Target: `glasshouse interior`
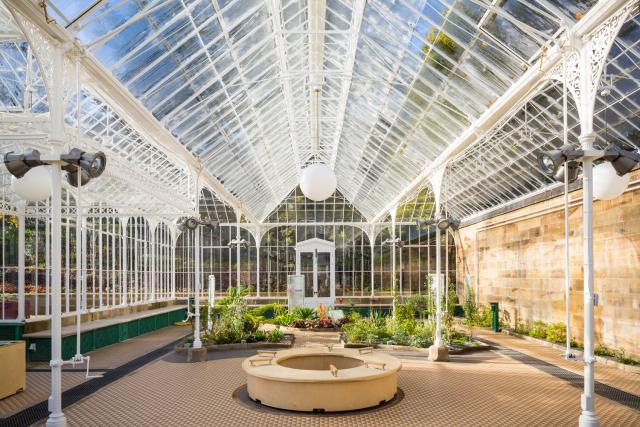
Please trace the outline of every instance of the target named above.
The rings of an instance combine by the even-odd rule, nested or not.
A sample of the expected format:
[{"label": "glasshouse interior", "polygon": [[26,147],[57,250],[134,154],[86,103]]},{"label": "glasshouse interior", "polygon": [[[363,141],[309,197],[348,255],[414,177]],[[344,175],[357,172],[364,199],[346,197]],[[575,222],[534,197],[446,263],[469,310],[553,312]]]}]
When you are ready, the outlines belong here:
[{"label": "glasshouse interior", "polygon": [[95,426],[289,426],[640,425],[640,0],[0,0],[0,241],[0,425]]}]

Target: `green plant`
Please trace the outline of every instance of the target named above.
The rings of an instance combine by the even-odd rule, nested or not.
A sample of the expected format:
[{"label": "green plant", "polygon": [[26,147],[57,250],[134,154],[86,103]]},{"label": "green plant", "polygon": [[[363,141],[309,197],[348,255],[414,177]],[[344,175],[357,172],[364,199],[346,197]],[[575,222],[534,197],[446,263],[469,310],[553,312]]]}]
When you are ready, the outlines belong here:
[{"label": "green plant", "polygon": [[260,316],[264,318],[270,319],[274,319],[279,316],[287,312],[287,308],[280,304],[276,303],[270,303],[272,304],[267,304],[257,307],[251,311],[256,316]]},{"label": "green plant", "polygon": [[530,325],[528,324],[516,323],[514,327],[513,328],[513,332],[523,335],[529,335],[530,331]]},{"label": "green plant", "polygon": [[540,339],[546,339],[547,329],[546,325],[544,322],[540,321],[534,321],[531,326],[529,333],[529,336]]},{"label": "green plant", "polygon": [[546,330],[546,340],[553,343],[564,343],[566,340],[566,328],[564,323],[561,322],[557,323],[551,323],[547,325]]},{"label": "green plant", "polygon": [[268,337],[270,342],[280,342],[284,337],[284,333],[278,329],[275,329],[270,332]]},{"label": "green plant", "polygon": [[285,313],[283,314],[278,316],[274,319],[274,323],[278,325],[287,326],[291,325],[295,320],[295,316],[291,313]]},{"label": "green plant", "polygon": [[425,295],[414,295],[407,299],[406,306],[410,306],[414,313],[414,316],[416,312],[421,321],[424,320],[428,308],[429,302],[429,298]]},{"label": "green plant", "polygon": [[464,322],[468,329],[469,336],[471,336],[473,326],[476,326],[479,322],[480,315],[478,306],[475,301],[475,297],[472,289],[469,289],[466,296],[464,306]]},{"label": "green plant", "polygon": [[264,341],[267,339],[267,335],[264,331],[260,330],[257,330],[253,335],[254,341],[258,342],[260,341]]},{"label": "green plant", "polygon": [[311,308],[298,306],[293,309],[292,313],[294,317],[294,319],[299,320],[309,320],[313,318],[314,316],[314,310]]},{"label": "green plant", "polygon": [[594,348],[594,354],[600,356],[615,357],[616,355],[615,351],[605,346],[601,343]]},{"label": "green plant", "polygon": [[415,328],[411,337],[410,336],[409,345],[416,347],[426,348],[433,344],[433,328],[431,322],[420,322]]}]

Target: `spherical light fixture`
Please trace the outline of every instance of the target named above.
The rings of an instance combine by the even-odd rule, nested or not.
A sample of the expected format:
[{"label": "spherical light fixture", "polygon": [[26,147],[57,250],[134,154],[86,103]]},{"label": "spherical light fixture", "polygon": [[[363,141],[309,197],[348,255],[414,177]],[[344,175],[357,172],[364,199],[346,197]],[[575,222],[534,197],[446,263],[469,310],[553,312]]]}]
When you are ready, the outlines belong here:
[{"label": "spherical light fixture", "polygon": [[336,191],[337,180],[333,170],[324,164],[312,164],[304,169],[301,174],[300,181],[300,187],[304,195],[311,200],[319,202],[324,200],[331,196]]},{"label": "spherical light fixture", "polygon": [[594,199],[605,200],[611,200],[621,195],[627,189],[630,179],[630,174],[626,174],[622,176],[618,175],[615,169],[609,161],[606,161],[593,167],[593,193]]},{"label": "spherical light fixture", "polygon": [[27,171],[22,178],[11,177],[11,188],[18,196],[28,201],[36,202],[45,200],[51,195],[51,178],[48,168],[40,166],[41,167],[35,167]]}]

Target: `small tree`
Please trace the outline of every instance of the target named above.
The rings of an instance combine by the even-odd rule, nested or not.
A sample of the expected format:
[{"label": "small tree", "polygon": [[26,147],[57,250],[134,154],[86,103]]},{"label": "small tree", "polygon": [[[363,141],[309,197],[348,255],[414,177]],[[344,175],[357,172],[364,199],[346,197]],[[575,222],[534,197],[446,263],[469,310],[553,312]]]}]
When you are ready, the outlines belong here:
[{"label": "small tree", "polygon": [[475,296],[472,290],[468,289],[465,300],[464,306],[464,316],[465,318],[464,322],[468,329],[468,334],[470,338],[472,335],[472,330],[473,326],[477,325],[480,317],[479,310],[478,306],[475,301]]}]

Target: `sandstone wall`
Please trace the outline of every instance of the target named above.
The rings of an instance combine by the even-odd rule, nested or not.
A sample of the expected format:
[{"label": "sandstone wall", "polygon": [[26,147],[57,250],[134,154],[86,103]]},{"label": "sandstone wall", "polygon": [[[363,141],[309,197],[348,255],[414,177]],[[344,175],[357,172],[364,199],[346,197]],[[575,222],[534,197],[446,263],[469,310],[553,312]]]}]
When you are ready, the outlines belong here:
[{"label": "sandstone wall", "polygon": [[[547,322],[565,322],[563,197],[561,196],[491,218],[463,228],[457,236],[457,281],[476,289],[480,305],[495,301],[500,302],[503,318],[511,324],[541,320]],[[594,201],[594,253],[595,291],[599,296],[599,304],[595,309],[596,341],[615,348],[623,348],[629,353],[640,355],[640,188],[638,181],[640,174],[636,171],[632,177],[632,184],[627,192],[613,201]],[[582,342],[583,318],[582,190],[570,192],[571,310],[571,335]]]}]

